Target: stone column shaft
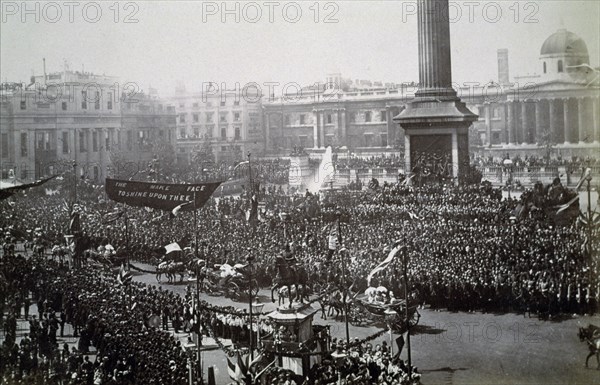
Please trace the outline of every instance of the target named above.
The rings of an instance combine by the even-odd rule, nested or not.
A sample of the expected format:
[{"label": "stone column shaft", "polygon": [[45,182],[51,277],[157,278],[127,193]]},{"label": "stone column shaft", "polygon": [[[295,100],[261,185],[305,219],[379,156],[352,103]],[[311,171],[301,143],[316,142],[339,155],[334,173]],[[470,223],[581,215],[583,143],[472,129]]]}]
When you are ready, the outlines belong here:
[{"label": "stone column shaft", "polygon": [[514,108],[513,103],[515,102],[509,101],[506,103],[507,109],[507,128],[508,144],[515,144],[515,137],[514,116]]},{"label": "stone column shaft", "polygon": [[[265,150],[268,151],[270,150],[270,116],[267,112],[265,115],[265,146],[266,146]],[[282,119],[282,124],[284,124],[286,119]]]},{"label": "stone column shaft", "polygon": [[488,146],[492,144],[492,137],[491,139],[492,133],[492,124],[491,122],[492,108],[491,104],[487,103],[489,104],[485,104],[485,114],[486,136],[486,142],[483,144],[488,145]]},{"label": "stone column shaft", "polygon": [[585,118],[585,98],[578,98],[578,139],[580,143],[582,143],[586,140],[587,128]]},{"label": "stone column shaft", "polygon": [[593,99],[592,100],[593,118],[594,132],[594,137],[593,141],[596,143],[600,142],[600,98],[595,98]]},{"label": "stone column shaft", "polygon": [[537,100],[535,103],[535,121],[533,122],[532,129],[531,128],[533,143],[538,143],[538,135],[540,130],[540,126],[543,124],[542,119],[541,100]]},{"label": "stone column shaft", "polygon": [[554,99],[550,99],[548,100],[549,108],[549,117],[548,122],[551,142],[555,143],[559,143],[559,134],[557,129],[556,118],[556,112],[555,101]]},{"label": "stone column shaft", "polygon": [[314,148],[319,148],[319,143],[318,124],[318,112],[317,110],[313,110],[313,119],[314,117],[313,126],[313,132]]},{"label": "stone column shaft", "polygon": [[521,103],[521,140],[522,144],[531,143],[531,141],[529,135],[529,126],[527,116],[527,106],[528,102],[524,101],[522,102]]},{"label": "stone column shaft", "polygon": [[452,89],[451,62],[449,25],[449,7],[448,0],[418,0],[418,33],[419,55],[419,78],[420,86],[416,96],[430,96],[449,93],[456,96]]},{"label": "stone column shaft", "polygon": [[572,137],[570,125],[570,116],[569,99],[567,98],[568,99],[563,99],[563,115],[564,131],[564,135],[565,143],[570,143],[571,137]]}]

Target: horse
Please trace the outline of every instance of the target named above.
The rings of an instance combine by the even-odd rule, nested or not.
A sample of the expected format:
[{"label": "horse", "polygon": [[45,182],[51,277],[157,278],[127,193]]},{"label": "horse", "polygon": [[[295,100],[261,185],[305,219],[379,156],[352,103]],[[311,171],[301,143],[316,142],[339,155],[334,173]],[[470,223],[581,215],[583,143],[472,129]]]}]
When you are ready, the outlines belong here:
[{"label": "horse", "polygon": [[275,290],[285,286],[287,287],[288,293],[292,293],[291,287],[294,286],[296,290],[296,295],[294,296],[290,295],[289,302],[291,306],[295,298],[299,297],[299,301],[302,303],[305,297],[304,289],[307,283],[308,275],[303,267],[299,266],[293,266],[281,255],[276,258],[277,275],[273,280],[271,291],[272,302],[275,302],[274,295]]},{"label": "horse", "polygon": [[180,277],[179,282],[182,282],[185,274],[187,270],[185,264],[181,262],[166,261],[159,263],[156,269],[156,278],[159,283],[161,282],[161,277],[163,273],[165,274],[169,283],[173,283],[176,281],[176,277],[179,273]]},{"label": "horse", "polygon": [[579,331],[578,336],[581,342],[587,342],[588,346],[590,352],[586,358],[585,367],[588,368],[588,361],[591,357],[595,355],[597,360],[597,369],[600,370],[600,327],[593,325],[589,324],[587,328],[579,327]]}]

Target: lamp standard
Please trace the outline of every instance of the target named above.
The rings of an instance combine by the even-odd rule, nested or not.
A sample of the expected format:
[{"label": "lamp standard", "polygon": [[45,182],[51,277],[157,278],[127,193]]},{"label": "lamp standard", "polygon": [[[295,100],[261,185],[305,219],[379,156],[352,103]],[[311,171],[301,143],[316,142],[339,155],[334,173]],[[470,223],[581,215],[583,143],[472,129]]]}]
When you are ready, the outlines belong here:
[{"label": "lamp standard", "polygon": [[249,343],[250,359],[252,362],[253,358],[253,337],[252,333],[253,315],[253,301],[252,268],[253,268],[252,264],[254,257],[249,254],[246,258],[248,271],[249,285],[248,291],[249,301]]},{"label": "lamp standard", "polygon": [[409,310],[408,282],[408,254],[406,244],[406,239],[404,239],[403,255],[404,275],[404,281],[405,303],[405,327],[407,331],[407,348],[408,370],[408,374],[410,380],[413,377],[411,376],[412,370],[410,333]]},{"label": "lamp standard", "polygon": [[73,172],[73,176],[74,194],[73,203],[74,205],[77,201],[77,174],[76,172],[77,164],[75,160],[74,159],[72,163]]},{"label": "lamp standard", "polygon": [[[265,304],[259,303],[258,297],[255,302],[251,304],[251,307],[253,311],[253,314],[257,314],[257,320],[256,327],[257,333],[256,344],[257,348],[261,348],[260,327],[260,315]],[[251,330],[252,328],[252,323],[251,325]],[[251,332],[252,334],[252,329]]]},{"label": "lamp standard", "polygon": [[393,325],[397,318],[397,312],[393,310],[389,309],[388,309],[384,312],[385,314],[385,320],[387,321],[389,330],[390,338],[389,336],[390,342],[391,355],[393,358],[393,350],[394,352],[393,343]]},{"label": "lamp standard", "polygon": [[505,169],[507,169],[509,173],[508,184],[508,199],[511,199],[511,187],[513,182],[512,179],[512,167],[513,163],[511,159],[505,159],[503,162]]}]

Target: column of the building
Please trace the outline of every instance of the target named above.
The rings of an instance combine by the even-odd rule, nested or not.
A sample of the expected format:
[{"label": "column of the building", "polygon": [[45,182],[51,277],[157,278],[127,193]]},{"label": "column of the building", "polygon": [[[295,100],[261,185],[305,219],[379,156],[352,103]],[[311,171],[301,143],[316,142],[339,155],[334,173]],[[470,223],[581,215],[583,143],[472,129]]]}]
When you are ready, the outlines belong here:
[{"label": "column of the building", "polygon": [[543,101],[539,98],[535,103],[535,121],[533,122],[532,129],[532,133],[533,143],[538,143],[538,137],[539,133],[543,130],[542,125],[544,125],[544,123],[542,117],[542,105]]},{"label": "column of the building", "polygon": [[[106,135],[107,133],[105,128],[98,128],[99,135],[98,133],[99,139],[99,175],[101,179],[104,174],[105,170],[106,158],[108,156],[107,152],[106,143]],[[90,173],[90,178],[94,178],[93,168],[87,171]]]},{"label": "column of the building", "polygon": [[[38,170],[39,165],[36,164],[36,155],[37,150],[36,145],[35,129],[31,129],[28,133],[28,148],[26,162],[26,168],[27,174],[23,176],[27,178],[35,179],[37,178]],[[17,177],[21,177],[18,174]],[[19,173],[23,172],[21,170]]]},{"label": "column of the building", "polygon": [[387,145],[392,148],[395,141],[395,133],[394,126],[392,118],[392,111],[391,106],[386,106],[386,112],[387,134]]},{"label": "column of the building", "polygon": [[593,98],[592,100],[593,118],[593,124],[594,140],[593,138],[594,143],[596,143],[600,142],[600,98]]},{"label": "column of the building", "polygon": [[94,162],[94,158],[96,155],[92,152],[93,150],[93,138],[95,129],[91,128],[86,128],[84,134],[86,153],[85,158],[86,156],[86,166],[89,173],[90,164]]},{"label": "column of the building", "polygon": [[[405,161],[404,173],[407,178],[409,177],[412,172],[411,161],[411,152],[410,139],[410,135],[406,133],[405,133],[404,137]],[[409,179],[409,184],[411,184],[412,179]]]},{"label": "column of the building", "polygon": [[313,119],[314,117],[313,124],[313,132],[314,148],[319,148],[319,134],[318,130],[319,130],[318,126],[319,114],[318,110],[314,109],[313,110]]},{"label": "column of the building", "polygon": [[507,114],[507,141],[509,145],[511,145],[515,144],[515,138],[514,115],[514,110],[513,101],[508,101],[506,102]]},{"label": "column of the building", "polygon": [[563,100],[563,112],[564,134],[564,142],[568,144],[569,142],[570,144],[572,133],[571,135],[570,119],[570,115],[569,100],[570,99],[566,98],[561,100]]},{"label": "column of the building", "polygon": [[325,110],[321,110],[319,114],[319,121],[320,119],[319,126],[319,137],[320,147],[325,147]]},{"label": "column of the building", "polygon": [[265,143],[267,153],[269,151],[270,151],[270,114],[265,112]]},{"label": "column of the building", "polygon": [[522,144],[527,144],[531,143],[529,125],[527,113],[527,106],[529,102],[526,100],[522,102],[521,103],[521,140]]},{"label": "column of the building", "polygon": [[558,127],[556,123],[556,114],[555,99],[551,98],[552,99],[548,99],[549,111],[548,125],[549,129],[551,143],[555,143],[555,144],[559,143],[559,138]]},{"label": "column of the building", "polygon": [[341,134],[340,141],[341,145],[346,146],[348,146],[347,137],[347,131],[346,118],[347,120],[346,113],[346,109],[342,107],[341,112]]},{"label": "column of the building", "polygon": [[578,98],[578,139],[579,143],[585,142],[587,137],[587,126],[585,118],[585,98]]},{"label": "column of the building", "polygon": [[75,143],[77,139],[76,136],[76,132],[73,128],[72,132],[69,132],[68,138],[69,142],[69,153],[68,155],[70,160],[75,160],[76,158],[76,148]]},{"label": "column of the building", "polygon": [[492,107],[491,103],[488,102],[484,104],[485,108],[485,114],[486,136],[486,140],[484,144],[484,145],[489,146],[492,144],[492,128],[491,119],[492,111]]}]

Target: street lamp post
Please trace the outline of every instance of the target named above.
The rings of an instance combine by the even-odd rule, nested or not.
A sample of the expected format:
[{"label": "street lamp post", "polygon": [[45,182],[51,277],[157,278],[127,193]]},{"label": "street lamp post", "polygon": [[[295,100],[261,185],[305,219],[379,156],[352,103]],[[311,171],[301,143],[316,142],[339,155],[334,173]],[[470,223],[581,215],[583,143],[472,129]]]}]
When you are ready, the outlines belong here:
[{"label": "street lamp post", "polygon": [[394,349],[393,344],[393,325],[396,320],[397,316],[397,312],[393,310],[389,309],[388,309],[384,312],[385,314],[385,318],[388,324],[389,331],[390,337],[389,336],[390,342],[391,356],[393,357],[394,352],[393,354]]},{"label": "street lamp post", "polygon": [[[260,315],[265,304],[259,303],[258,298],[254,303],[252,303],[251,307],[253,311],[253,314],[257,314],[257,321],[256,325],[257,333],[256,344],[257,348],[261,348],[260,327]],[[251,330],[253,325],[251,323]],[[252,334],[252,329],[251,332]]]},{"label": "street lamp post", "polygon": [[505,159],[503,162],[503,163],[508,171],[509,171],[508,188],[508,199],[511,199],[511,187],[513,182],[512,179],[512,165],[513,163],[511,159]]},{"label": "street lamp post", "polygon": [[253,337],[252,332],[253,314],[253,310],[252,277],[252,263],[254,259],[250,254],[246,258],[248,264],[247,266],[248,268],[249,286],[249,341],[250,361],[252,361],[254,357],[253,356]]},{"label": "street lamp post", "polygon": [[406,240],[404,240],[403,261],[404,269],[404,281],[405,303],[405,327],[407,331],[407,348],[408,370],[408,374],[410,380],[411,378],[412,369],[411,354],[411,344],[410,333],[409,310],[408,282],[408,254],[406,246]]},{"label": "street lamp post", "polygon": [[[348,306],[347,302],[348,297],[348,293],[346,285],[346,277],[345,254],[348,250],[345,248],[341,248],[339,254],[341,259],[342,275],[343,296],[344,306],[344,315],[346,338],[347,344],[350,344],[349,324],[348,315]],[[336,213],[337,221],[337,231],[338,237],[341,245],[341,229],[340,220],[341,214],[338,210]]]},{"label": "street lamp post", "polygon": [[201,271],[200,264],[198,258],[198,230],[197,221],[196,198],[196,191],[194,191],[193,215],[194,223],[194,258],[196,262],[196,300],[197,344],[197,357],[198,361],[197,370],[197,374],[200,384],[203,384],[203,372],[202,368],[201,345],[202,334],[201,333],[201,323],[200,300],[200,275]]},{"label": "street lamp post", "polygon": [[77,179],[76,170],[77,164],[74,159],[72,163],[73,170],[73,174],[74,192],[74,198],[73,203],[74,205],[77,201]]}]

